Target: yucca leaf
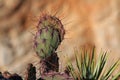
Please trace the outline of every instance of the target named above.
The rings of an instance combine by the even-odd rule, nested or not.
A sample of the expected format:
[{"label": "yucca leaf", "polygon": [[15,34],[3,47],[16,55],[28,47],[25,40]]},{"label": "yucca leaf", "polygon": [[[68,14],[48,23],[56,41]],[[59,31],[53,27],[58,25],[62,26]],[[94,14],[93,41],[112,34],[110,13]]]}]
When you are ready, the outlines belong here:
[{"label": "yucca leaf", "polygon": [[102,80],[108,80],[108,79],[112,74],[113,72],[117,67],[120,61],[120,60],[119,60],[115,62],[104,75],[103,74]]},{"label": "yucca leaf", "polygon": [[76,80],[76,77],[73,65],[70,63],[69,64],[67,67],[68,69],[71,73],[71,74],[75,80]]},{"label": "yucca leaf", "polygon": [[[74,70],[72,69],[74,68],[72,64],[70,67],[71,67],[71,71],[70,72],[74,79],[77,80],[108,80],[111,75],[118,65],[118,61],[112,65],[108,71],[104,74],[102,76],[102,73],[106,63],[108,57],[107,56],[107,52],[102,52],[100,55],[100,56],[96,62],[95,59],[95,53],[93,48],[91,55],[86,51],[85,51],[82,53],[81,54],[79,58],[78,58],[77,54],[75,54],[76,64],[78,72],[77,72]],[[120,75],[120,73],[116,75],[112,78],[112,80],[116,80]]]},{"label": "yucca leaf", "polygon": [[111,80],[118,80],[119,77],[120,79],[120,72],[114,76]]},{"label": "yucca leaf", "polygon": [[76,54],[75,53],[76,65],[78,70],[78,74],[79,80],[81,77],[81,67],[80,58],[79,60]]},{"label": "yucca leaf", "polygon": [[89,71],[93,73],[94,69],[94,54],[95,48],[93,48],[91,56],[91,58],[89,58],[89,66],[88,64],[89,68]]},{"label": "yucca leaf", "polygon": [[75,53],[76,64],[79,71],[80,73],[81,70],[80,59],[79,60],[76,54]]},{"label": "yucca leaf", "polygon": [[102,53],[104,54],[101,54],[100,58],[98,60],[95,68],[94,75],[95,79],[98,79],[105,65],[106,61],[106,53]]}]

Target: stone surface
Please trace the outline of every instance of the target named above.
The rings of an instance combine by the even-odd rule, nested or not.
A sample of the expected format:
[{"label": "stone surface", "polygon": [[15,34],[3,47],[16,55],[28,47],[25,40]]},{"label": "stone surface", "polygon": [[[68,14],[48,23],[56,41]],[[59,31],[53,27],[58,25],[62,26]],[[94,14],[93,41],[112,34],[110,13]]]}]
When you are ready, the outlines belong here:
[{"label": "stone surface", "polygon": [[13,56],[13,51],[10,44],[4,41],[1,41],[0,45],[1,43],[0,48],[0,64],[1,62],[0,66],[8,64],[10,64],[13,60],[14,54]]}]

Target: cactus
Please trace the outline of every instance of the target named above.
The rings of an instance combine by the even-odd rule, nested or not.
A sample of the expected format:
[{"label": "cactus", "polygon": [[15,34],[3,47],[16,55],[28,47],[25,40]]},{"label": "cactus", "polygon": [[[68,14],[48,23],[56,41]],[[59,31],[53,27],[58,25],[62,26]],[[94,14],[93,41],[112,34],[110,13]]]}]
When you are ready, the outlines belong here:
[{"label": "cactus", "polygon": [[42,73],[52,71],[58,71],[59,65],[58,61],[58,57],[55,51],[56,51],[56,50],[60,44],[61,42],[64,38],[65,31],[62,24],[60,20],[54,16],[49,15],[45,14],[41,16],[37,27],[37,31],[36,34],[34,38],[34,47],[37,54],[40,58],[41,59],[40,64],[41,62],[41,69]]},{"label": "cactus", "polygon": [[47,28],[43,28],[38,31],[36,35],[36,40],[35,38],[36,42],[34,43],[37,43],[35,50],[40,58],[45,58],[49,56],[53,53],[54,53],[60,43],[60,41],[59,32],[55,29],[51,27],[45,27]]},{"label": "cactus", "polygon": [[42,15],[44,16],[40,17],[40,20],[38,25],[37,28],[38,31],[37,31],[34,42],[35,46],[35,50],[39,57],[41,58],[45,58],[49,56],[55,52],[58,46],[63,39],[65,37],[63,37],[65,32],[62,24],[60,20],[57,18],[53,16],[47,15]]}]

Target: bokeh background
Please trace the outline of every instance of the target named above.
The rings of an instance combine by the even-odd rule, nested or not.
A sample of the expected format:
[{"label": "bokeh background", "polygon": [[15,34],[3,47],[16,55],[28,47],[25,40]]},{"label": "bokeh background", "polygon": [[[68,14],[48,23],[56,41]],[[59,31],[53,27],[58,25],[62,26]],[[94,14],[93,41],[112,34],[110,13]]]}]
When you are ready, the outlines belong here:
[{"label": "bokeh background", "polygon": [[82,48],[80,47],[88,45],[86,46],[89,48],[93,47],[95,45],[98,53],[101,49],[104,51],[108,51],[110,56],[110,57],[108,61],[109,66],[113,61],[118,59],[119,57],[120,59],[120,0],[0,0],[0,71],[4,71],[7,70],[13,72],[23,73],[26,65],[29,62],[37,64],[39,60],[37,56],[36,57],[32,44],[33,46],[33,40],[34,34],[36,30],[36,26],[39,20],[39,17],[41,13],[45,13],[53,15],[55,15],[60,18],[63,24],[66,31],[65,38],[57,51],[60,57],[60,61],[61,67],[64,67],[68,58],[72,60],[74,60],[73,56],[74,54],[74,50],[77,49]]}]

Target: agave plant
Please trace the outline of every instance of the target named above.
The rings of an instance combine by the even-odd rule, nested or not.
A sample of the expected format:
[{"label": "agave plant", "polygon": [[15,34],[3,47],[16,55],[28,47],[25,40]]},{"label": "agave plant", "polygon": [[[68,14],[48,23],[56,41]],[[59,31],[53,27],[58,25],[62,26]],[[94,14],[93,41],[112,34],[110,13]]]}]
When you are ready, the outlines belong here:
[{"label": "agave plant", "polygon": [[119,65],[120,61],[120,60],[117,61],[107,69],[105,71],[104,67],[105,69],[105,65],[107,60],[107,52],[102,52],[102,54],[100,54],[99,58],[96,59],[95,54],[95,50],[94,48],[90,54],[88,51],[84,51],[79,58],[77,55],[75,55],[76,61],[75,60],[76,64],[76,69],[70,61],[68,65],[69,66],[67,66],[71,74],[74,79],[75,80],[110,80],[108,79],[113,80],[118,80],[118,77],[120,77],[120,73],[117,74],[113,77],[111,77],[113,72],[114,72],[118,65]]}]

